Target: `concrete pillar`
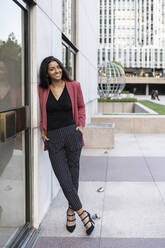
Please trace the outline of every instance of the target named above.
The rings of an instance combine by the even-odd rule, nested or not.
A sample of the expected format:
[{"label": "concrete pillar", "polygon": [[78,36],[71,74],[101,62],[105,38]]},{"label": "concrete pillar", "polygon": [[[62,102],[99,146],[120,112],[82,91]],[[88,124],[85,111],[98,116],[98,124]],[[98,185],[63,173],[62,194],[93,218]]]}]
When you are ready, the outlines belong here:
[{"label": "concrete pillar", "polygon": [[149,94],[149,84],[146,84],[146,96],[150,95]]},{"label": "concrete pillar", "polygon": [[163,77],[165,77],[165,69],[163,69]]}]

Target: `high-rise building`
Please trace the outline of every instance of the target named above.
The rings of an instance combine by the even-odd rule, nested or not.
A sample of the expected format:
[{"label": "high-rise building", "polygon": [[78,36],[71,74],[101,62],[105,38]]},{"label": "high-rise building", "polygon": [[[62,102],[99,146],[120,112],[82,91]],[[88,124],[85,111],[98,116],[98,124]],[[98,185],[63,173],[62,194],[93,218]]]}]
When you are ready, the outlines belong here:
[{"label": "high-rise building", "polygon": [[163,0],[99,0],[99,38],[98,61],[98,65],[102,64],[105,61],[119,61],[125,68],[127,75],[142,75],[142,73],[153,73],[153,76],[157,75],[161,77],[161,76],[165,75],[165,1]]}]

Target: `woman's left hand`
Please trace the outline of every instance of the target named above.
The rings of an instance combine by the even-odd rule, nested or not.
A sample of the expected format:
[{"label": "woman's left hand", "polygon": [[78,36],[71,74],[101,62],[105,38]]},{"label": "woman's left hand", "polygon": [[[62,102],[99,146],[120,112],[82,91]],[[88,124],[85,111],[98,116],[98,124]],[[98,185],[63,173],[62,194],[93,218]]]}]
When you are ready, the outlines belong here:
[{"label": "woman's left hand", "polygon": [[76,130],[79,130],[83,135],[83,127],[82,126],[78,126],[77,125]]}]

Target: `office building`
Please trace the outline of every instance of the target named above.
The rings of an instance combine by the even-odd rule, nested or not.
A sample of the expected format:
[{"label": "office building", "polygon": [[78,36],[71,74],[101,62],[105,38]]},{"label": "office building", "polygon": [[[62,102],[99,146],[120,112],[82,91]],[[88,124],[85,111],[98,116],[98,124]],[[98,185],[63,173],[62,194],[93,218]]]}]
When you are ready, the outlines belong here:
[{"label": "office building", "polygon": [[[147,1],[139,0],[98,0],[99,8],[99,38],[98,61],[98,66],[106,61],[116,61],[121,63],[125,67],[126,76],[134,76],[151,77],[161,78],[165,76],[165,4],[164,0],[145,0]],[[165,94],[163,83],[161,79],[156,82],[151,78],[146,84],[143,79],[141,85],[143,89],[139,92],[146,90],[148,92],[152,88],[154,84],[160,84],[161,89]],[[133,82],[133,79],[129,79],[127,83],[130,83],[134,87],[137,82]],[[150,80],[152,85],[150,87]]]}]

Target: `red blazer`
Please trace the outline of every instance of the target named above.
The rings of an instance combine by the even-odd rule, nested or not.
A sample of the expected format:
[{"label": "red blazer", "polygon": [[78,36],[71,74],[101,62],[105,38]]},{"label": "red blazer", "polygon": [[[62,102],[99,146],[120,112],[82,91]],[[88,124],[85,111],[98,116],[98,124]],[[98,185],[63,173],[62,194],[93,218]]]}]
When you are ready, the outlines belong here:
[{"label": "red blazer", "polygon": [[[75,81],[69,82],[65,81],[66,85],[71,101],[72,105],[72,108],[73,118],[76,124],[76,126],[85,126],[85,106],[83,98],[82,91],[80,85],[80,83]],[[46,104],[48,97],[50,89],[49,85],[48,88],[49,89],[44,89],[39,86],[38,85],[38,90],[40,102],[41,116],[40,127],[41,131],[44,130],[46,135],[47,132],[47,119]],[[45,146],[43,150],[47,150]]]}]

